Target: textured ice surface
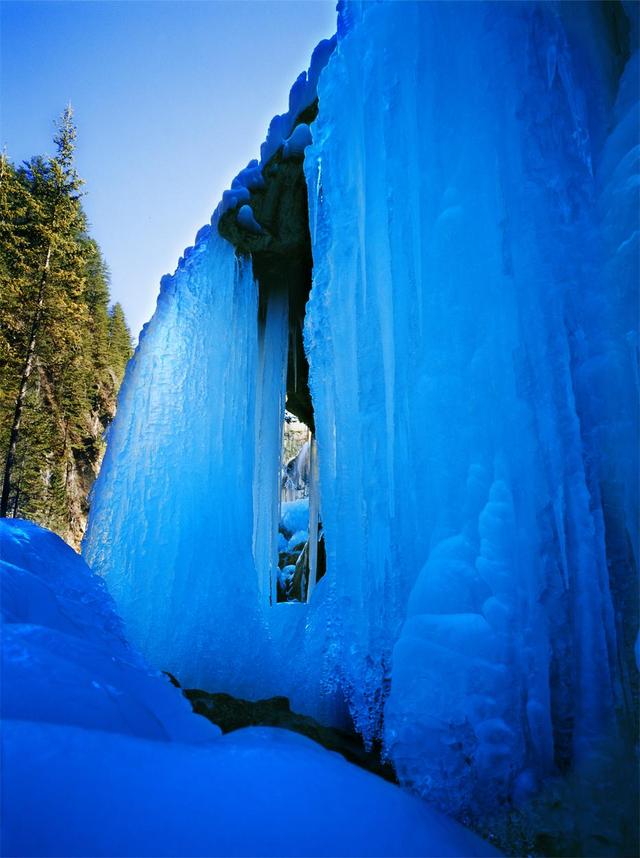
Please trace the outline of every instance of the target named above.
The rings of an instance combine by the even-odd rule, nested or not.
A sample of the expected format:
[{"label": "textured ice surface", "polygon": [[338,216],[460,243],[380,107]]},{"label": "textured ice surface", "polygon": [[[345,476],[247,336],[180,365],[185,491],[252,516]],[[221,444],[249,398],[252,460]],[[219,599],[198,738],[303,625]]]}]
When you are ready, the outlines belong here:
[{"label": "textured ice surface", "polygon": [[[93,503],[86,555],[113,592],[133,641],[155,665],[171,669],[185,682],[253,697],[277,693],[289,695],[295,708],[339,724],[352,719],[368,741],[382,736],[402,780],[456,813],[498,805],[537,786],[546,775],[597,759],[598,744],[632,721],[638,688],[632,654],[637,632],[637,472],[638,88],[637,53],[626,63],[615,39],[614,4],[405,3],[342,4],[338,44],[318,83],[320,109],[305,156],[314,274],[304,330],[316,424],[327,570],[308,605],[274,605],[281,433],[287,329],[286,299],[272,294],[257,324],[256,285],[215,231],[205,232],[164,284],[158,307],[128,370]],[[295,85],[289,119],[272,123],[262,162],[288,137],[306,82]],[[231,191],[245,204],[249,177]]]},{"label": "textured ice surface", "polygon": [[[488,856],[496,853],[485,843],[400,790],[300,736],[282,730],[252,728],[221,738],[219,729],[190,711],[189,704],[167,678],[151,672],[122,637],[122,626],[102,582],[71,549],[53,534],[27,522],[0,520],[0,542],[2,598],[2,714],[1,759],[2,828],[0,850],[3,855],[65,856],[362,855]],[[303,801],[311,784],[322,802]],[[283,812],[288,816],[286,826],[277,821]]]},{"label": "textured ice surface", "polygon": [[265,185],[259,163],[256,159],[250,161],[246,168],[240,172],[236,178],[232,182],[232,188],[237,188],[244,187],[252,191],[263,188]]},{"label": "textured ice surface", "polygon": [[635,375],[638,265],[638,79],[635,56],[627,64],[615,108],[617,44],[607,41],[608,24],[594,4],[403,4],[403,14],[384,4],[343,6],[338,48],[319,83],[320,112],[306,160],[315,279],[305,329],[317,428],[328,564],[334,663],[358,728],[373,737],[384,717],[385,741],[402,778],[455,811],[508,795],[519,772],[534,780],[571,760],[580,763],[614,728],[617,713],[630,719],[634,683],[630,654],[637,627],[634,599],[637,558],[637,379]]},{"label": "textured ice surface", "polygon": [[[252,551],[254,474],[259,495],[261,471],[255,461],[254,425],[280,433],[276,416],[269,421],[255,401],[258,360],[268,370],[272,348],[264,358],[264,337],[258,342],[257,293],[249,265],[237,262],[233,249],[214,229],[172,276],[164,278],[155,316],[145,329],[133,361],[129,365],[119,398],[119,417],[110,430],[100,483],[93,495],[91,532],[84,552],[93,569],[104,575],[131,639],[155,665],[174,672],[186,687],[220,688],[243,697],[261,694],[260,684],[247,670],[247,659],[263,674],[267,638],[259,602],[260,590]],[[286,319],[276,313],[270,316],[267,337],[286,336]],[[269,555],[269,538],[277,557],[276,534],[269,533],[259,544],[260,557]],[[278,408],[277,396],[265,399],[264,407]],[[278,468],[267,470],[275,487]],[[259,523],[255,532],[265,533]]]},{"label": "textured ice surface", "polygon": [[296,531],[289,540],[288,545],[288,550],[292,551],[294,549],[298,546],[305,543],[308,539],[308,531],[305,529]]},{"label": "textured ice surface", "polygon": [[242,185],[239,185],[223,192],[222,200],[220,206],[221,213],[225,213],[228,209],[232,209],[241,204],[246,204],[250,199],[250,192],[248,188]]}]

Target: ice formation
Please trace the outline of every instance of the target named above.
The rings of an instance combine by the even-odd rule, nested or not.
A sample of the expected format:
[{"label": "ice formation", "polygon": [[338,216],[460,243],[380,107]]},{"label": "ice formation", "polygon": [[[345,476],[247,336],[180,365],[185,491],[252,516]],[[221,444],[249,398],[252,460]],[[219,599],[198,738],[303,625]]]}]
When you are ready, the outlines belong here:
[{"label": "ice formation", "polygon": [[[266,438],[271,424],[274,439],[279,431],[276,402],[265,396],[263,412],[255,405],[258,362],[261,369],[260,383],[272,390],[277,381],[269,373],[279,358],[269,356],[284,333],[282,314],[270,314],[262,344],[258,344],[256,293],[249,266],[236,260],[232,247],[213,230],[193,251],[172,277],[164,277],[156,313],[143,332],[135,359],[130,363],[119,400],[120,418],[110,432],[103,480],[93,496],[93,523],[87,553],[92,568],[104,574],[132,640],[152,663],[176,674],[186,687],[216,687],[224,674],[226,690],[244,697],[262,693],[246,670],[247,643],[253,640],[251,659],[260,671],[264,666],[264,627],[252,548],[254,528],[253,483],[268,498],[279,479],[268,461],[263,488],[254,450],[255,425]],[[260,505],[255,503],[257,554],[270,554],[271,536],[263,522],[272,512]],[[232,618],[236,601],[242,613],[242,630]],[[128,466],[132,455],[137,457],[137,467]]]},{"label": "ice formation", "polygon": [[328,569],[342,629],[336,662],[357,724],[366,736],[377,735],[381,718],[387,747],[402,778],[442,805],[461,812],[506,801],[520,786],[592,757],[619,727],[633,724],[637,682],[628,647],[637,631],[637,543],[637,386],[635,377],[638,266],[638,81],[635,54],[629,59],[618,87],[617,44],[606,44],[607,10],[587,4],[469,4],[462,29],[458,4],[406,4],[400,17],[391,3],[371,6],[344,38],[319,85],[320,111],[306,159],[315,272],[305,331],[320,454]]},{"label": "ice formation", "polygon": [[294,130],[291,135],[283,144],[283,158],[303,157],[306,147],[311,144],[312,138],[309,126],[304,123],[300,123]]},{"label": "ice formation", "polygon": [[263,232],[262,228],[255,218],[252,209],[248,204],[244,204],[239,209],[237,215],[237,220],[239,225],[250,232],[257,234],[261,234]]},{"label": "ice formation", "polygon": [[[638,105],[637,4],[527,3],[385,3],[341,5],[337,46],[317,82],[319,109],[304,156],[314,282],[304,324],[320,473],[320,513],[326,541],[327,571],[308,605],[275,604],[280,442],[284,408],[288,321],[286,300],[274,289],[259,303],[251,269],[212,227],[164,283],[157,310],[128,372],[94,498],[85,555],[112,591],[134,641],[154,664],[211,690],[288,694],[295,708],[338,723],[350,717],[367,740],[382,738],[402,781],[454,813],[474,814],[527,798],[553,773],[596,765],[607,781],[606,746],[636,724],[638,684],[633,652],[637,631],[637,459]],[[247,205],[258,169],[281,150],[308,98],[307,79],[293,93],[289,115],[275,119],[250,181],[236,183],[222,207]]]},{"label": "ice formation", "polygon": [[321,41],[314,50],[308,72],[302,72],[290,91],[288,111],[284,114],[274,117],[270,124],[267,137],[260,150],[260,165],[264,166],[289,137],[296,121],[305,108],[309,107],[317,97],[317,87],[320,75],[329,60],[336,46],[336,35],[329,39]]},{"label": "ice formation", "polygon": [[304,498],[308,492],[308,488],[310,469],[310,445],[309,441],[305,441],[303,445],[295,457],[288,462],[283,462],[282,495],[283,502],[291,503],[298,499]]},{"label": "ice formation", "polygon": [[[151,670],[123,638],[122,625],[103,583],[59,537],[30,523],[1,520],[0,525],[2,649],[2,768],[1,772],[2,818],[0,853],[13,856],[139,856],[376,855],[487,856],[498,854],[486,843],[387,782],[346,762],[342,757],[297,734],[273,728],[247,728],[225,736],[207,720],[191,712],[188,702],[167,678]],[[322,802],[304,800],[311,784]]]}]

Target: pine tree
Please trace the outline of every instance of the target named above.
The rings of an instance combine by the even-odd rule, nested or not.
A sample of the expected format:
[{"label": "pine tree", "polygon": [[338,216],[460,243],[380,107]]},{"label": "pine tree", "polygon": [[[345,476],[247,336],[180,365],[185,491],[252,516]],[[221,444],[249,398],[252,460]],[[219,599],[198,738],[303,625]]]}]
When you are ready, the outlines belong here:
[{"label": "pine tree", "polygon": [[104,447],[102,432],[114,414],[116,393],[131,350],[131,340],[121,307],[109,311],[109,273],[98,246],[88,233],[87,222],[80,202],[82,183],[73,164],[76,133],[70,106],[63,114],[55,135],[56,155],[52,158],[35,157],[16,169],[3,154],[0,161],[0,449],[4,456],[1,514],[33,518],[78,544],[88,507],[87,494],[99,466]]},{"label": "pine tree", "polygon": [[36,346],[43,318],[46,311],[52,258],[55,253],[62,254],[70,249],[64,247],[62,240],[71,223],[79,215],[78,192],[82,183],[75,170],[73,156],[76,132],[72,119],[72,111],[69,105],[64,112],[55,140],[58,155],[45,165],[40,159],[31,162],[26,171],[32,179],[36,198],[43,215],[36,244],[36,253],[40,258],[36,270],[36,278],[29,296],[30,300],[26,307],[30,321],[23,366],[17,392],[4,467],[2,492],[0,500],[0,516],[6,516],[9,508],[12,473],[15,465],[22,415],[26,400],[28,387],[37,359]]},{"label": "pine tree", "polygon": [[127,364],[133,353],[131,341],[131,334],[126,321],[124,312],[120,303],[115,303],[111,309],[109,316],[109,345],[111,365],[118,374],[118,381],[121,381]]}]

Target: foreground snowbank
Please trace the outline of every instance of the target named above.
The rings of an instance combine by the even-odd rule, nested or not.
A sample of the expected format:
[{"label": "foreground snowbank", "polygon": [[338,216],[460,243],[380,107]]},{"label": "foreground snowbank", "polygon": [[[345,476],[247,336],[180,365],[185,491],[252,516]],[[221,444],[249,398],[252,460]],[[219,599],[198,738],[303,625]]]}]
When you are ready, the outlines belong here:
[{"label": "foreground snowbank", "polygon": [[247,728],[227,735],[209,746],[198,748],[180,743],[167,744],[91,730],[11,721],[5,732],[5,854],[54,855],[348,855],[490,855],[492,851],[452,822],[386,782],[355,767],[306,738],[276,728]]},{"label": "foreground snowbank", "polygon": [[488,845],[406,793],[300,736],[274,728],[250,728],[222,737],[212,724],[190,713],[186,700],[159,674],[152,672],[126,642],[109,594],[80,558],[56,536],[28,522],[0,521],[3,638],[2,751],[2,855],[397,855],[480,856],[496,854]]},{"label": "foreground snowbank", "polygon": [[140,655],[129,646],[113,602],[100,578],[92,574],[82,559],[57,536],[30,522],[0,520],[0,604],[2,619],[2,718],[81,726],[166,741],[174,739],[197,743],[215,740],[221,732],[212,725],[193,717],[190,705],[175,691],[164,674],[150,670]]}]

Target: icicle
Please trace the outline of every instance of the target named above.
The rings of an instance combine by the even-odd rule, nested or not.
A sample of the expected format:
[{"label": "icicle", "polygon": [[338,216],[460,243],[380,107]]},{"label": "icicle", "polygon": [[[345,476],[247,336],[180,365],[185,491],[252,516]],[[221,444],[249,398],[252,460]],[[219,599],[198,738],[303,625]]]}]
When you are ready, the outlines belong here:
[{"label": "icicle", "polygon": [[319,507],[319,490],[317,444],[314,436],[311,434],[310,451],[309,501],[309,577],[307,589],[307,602],[310,601],[316,583],[317,573],[318,533]]},{"label": "icicle", "polygon": [[280,509],[280,480],[287,363],[288,301],[285,294],[273,294],[269,298],[265,323],[259,347],[256,399],[255,465],[253,495],[254,513],[253,550],[263,600],[267,603],[275,604],[277,600],[277,569],[278,561],[277,538]]},{"label": "icicle", "polygon": [[[242,696],[259,692],[248,666],[266,675],[267,645],[259,604],[265,600],[259,589],[250,543],[255,512],[252,494],[255,470],[254,421],[265,416],[255,409],[258,360],[257,293],[250,266],[239,262],[232,247],[214,230],[173,276],[164,278],[156,312],[141,338],[119,396],[118,418],[110,427],[108,447],[93,497],[90,526],[83,550],[96,572],[104,576],[131,638],[153,666],[171,671],[187,686],[218,688]],[[276,459],[269,473],[271,489],[280,445],[279,433],[274,445]],[[276,376],[272,397],[277,403],[280,380]],[[277,334],[275,318],[268,331]]]},{"label": "icicle", "polygon": [[296,319],[295,327],[292,327],[291,332],[291,339],[292,341],[291,345],[293,356],[294,386],[294,391],[297,392],[298,388],[297,381],[298,377],[297,356],[297,327],[298,323]]}]

